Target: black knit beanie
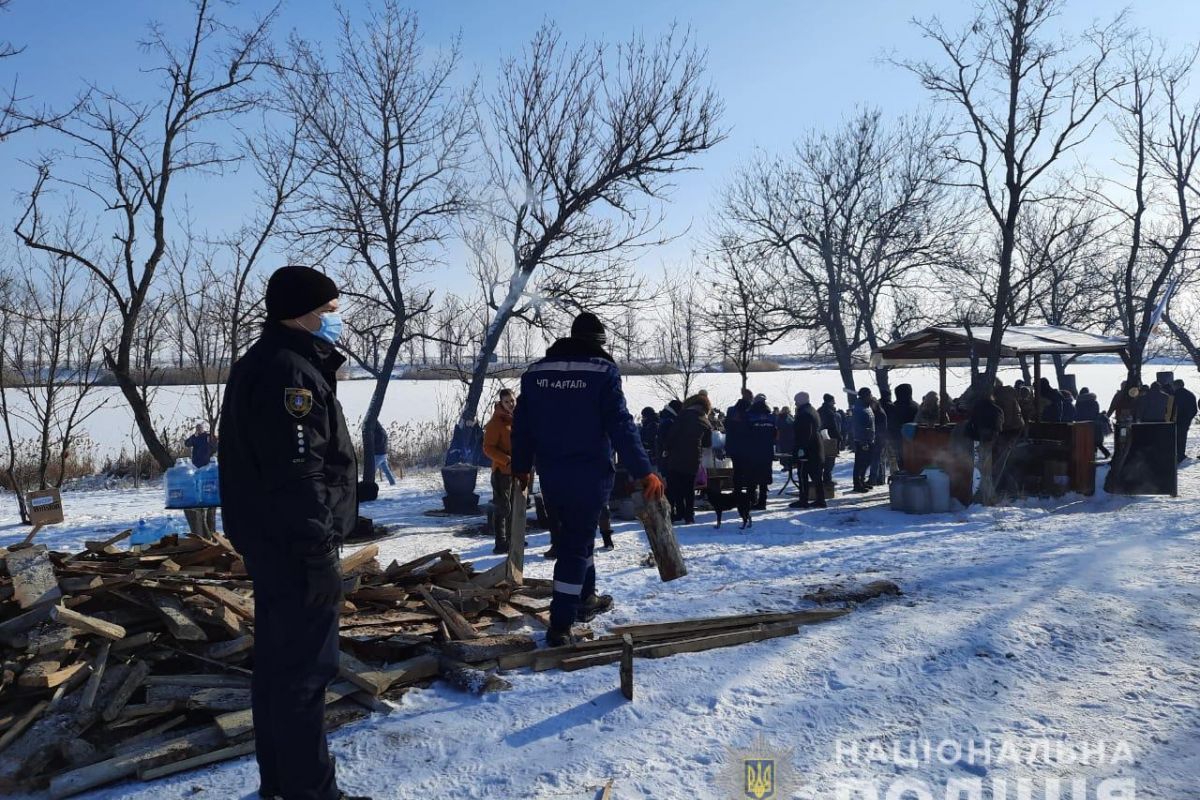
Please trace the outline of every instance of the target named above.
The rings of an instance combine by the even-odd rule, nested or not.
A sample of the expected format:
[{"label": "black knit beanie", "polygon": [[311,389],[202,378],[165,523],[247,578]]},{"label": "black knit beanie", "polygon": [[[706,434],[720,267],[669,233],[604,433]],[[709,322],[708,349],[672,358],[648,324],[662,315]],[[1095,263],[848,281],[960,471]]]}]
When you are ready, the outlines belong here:
[{"label": "black knit beanie", "polygon": [[571,329],[571,337],[577,339],[591,342],[603,346],[607,341],[606,333],[603,324],[597,316],[589,312],[582,312],[574,319]]},{"label": "black knit beanie", "polygon": [[293,265],[279,268],[269,277],[265,297],[267,318],[274,321],[287,320],[303,316],[321,307],[340,295],[335,282],[323,273],[310,267]]}]

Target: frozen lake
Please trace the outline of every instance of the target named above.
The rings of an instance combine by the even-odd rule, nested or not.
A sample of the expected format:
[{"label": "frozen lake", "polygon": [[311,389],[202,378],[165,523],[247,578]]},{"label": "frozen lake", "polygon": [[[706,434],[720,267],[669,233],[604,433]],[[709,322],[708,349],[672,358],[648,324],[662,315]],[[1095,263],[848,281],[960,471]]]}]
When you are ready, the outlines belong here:
[{"label": "frozen lake", "polygon": [[[466,389],[460,381],[393,380],[381,418],[385,426],[395,423],[452,420]],[[749,384],[752,391],[765,393],[771,406],[791,405],[795,392],[808,391],[817,404],[824,393],[834,394],[840,407],[844,406],[841,377],[835,368],[793,369],[751,374]],[[95,445],[95,454],[99,459],[141,446],[141,441],[128,408],[118,389],[105,387],[95,390],[103,400],[101,409],[86,422],[84,429]],[[188,435],[200,414],[200,389],[193,386],[157,388],[151,408],[158,428],[167,430],[180,441]],[[1069,371],[1077,377],[1079,387],[1087,387],[1098,393],[1104,408],[1126,375],[1121,363],[1074,364]],[[663,385],[664,377],[634,376],[624,379],[629,408],[635,417],[643,406],[662,407],[674,394]],[[738,397],[739,377],[736,373],[706,373],[695,377],[691,391],[705,388],[716,406],[723,408],[733,404]],[[352,429],[365,412],[374,383],[365,379],[339,383],[339,394]],[[933,368],[893,369],[891,384],[912,383],[916,398],[937,387],[937,371]],[[1193,387],[1200,386],[1200,377],[1192,364],[1184,362],[1177,364],[1156,364],[1147,366],[1143,375],[1151,380],[1157,370],[1171,369]],[[968,371],[964,368],[949,371],[949,391],[955,396],[968,386]],[[857,386],[874,385],[873,372],[863,370],[856,372]],[[491,382],[485,394],[485,401],[503,385],[516,386],[516,379]],[[1002,369],[1001,378],[1008,384],[1021,376],[1018,367]],[[10,390],[9,403],[20,409],[25,398]],[[1054,381],[1053,365],[1045,362],[1042,373]],[[485,421],[489,405],[486,401],[481,408]],[[681,378],[671,375],[675,387],[681,386]]]}]

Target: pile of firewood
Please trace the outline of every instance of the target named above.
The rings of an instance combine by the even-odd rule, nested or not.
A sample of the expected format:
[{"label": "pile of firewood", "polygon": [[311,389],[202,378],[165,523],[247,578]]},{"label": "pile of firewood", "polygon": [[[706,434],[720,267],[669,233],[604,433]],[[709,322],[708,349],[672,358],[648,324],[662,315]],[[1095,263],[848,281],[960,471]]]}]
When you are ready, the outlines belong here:
[{"label": "pile of firewood", "polygon": [[[140,553],[120,548],[129,530],[106,541],[88,542],[84,552],[67,555],[24,543],[0,552],[0,792],[47,790],[52,798],[67,797],[120,779],[150,780],[254,752],[250,691],[253,642],[254,600],[242,560],[224,538],[170,537]],[[341,619],[339,679],[327,690],[327,723],[332,728],[376,711],[388,713],[389,703],[410,687],[443,679],[462,691],[482,693],[510,687],[496,672],[518,669],[576,669],[621,661],[621,689],[632,699],[633,661],[743,644],[797,633],[800,626],[837,618],[848,609],[789,611],[612,627],[608,634],[567,647],[536,650],[532,635],[512,632],[531,623],[547,627],[552,582],[522,577],[518,561],[511,558],[482,573],[447,549],[383,568],[377,561],[378,548],[372,544],[343,559],[345,598]]]},{"label": "pile of firewood", "polygon": [[[107,541],[89,543],[82,554],[55,553],[37,544],[0,551],[0,792],[48,789],[51,797],[64,797],[118,780],[136,777],[146,780],[253,752],[250,686],[254,612],[251,585],[239,556],[219,534],[211,540],[170,537],[140,553],[118,548],[128,531]],[[464,691],[485,692],[508,686],[491,671],[500,656],[534,649],[532,636],[507,632],[531,619],[544,626],[551,592],[549,582],[527,579],[520,587],[507,577],[504,566],[482,573],[447,550],[383,569],[375,559],[377,548],[369,545],[343,560],[346,599],[342,611],[340,676],[327,693],[329,723],[333,727],[371,712],[391,709],[381,698],[393,698],[410,686],[443,678]]]}]

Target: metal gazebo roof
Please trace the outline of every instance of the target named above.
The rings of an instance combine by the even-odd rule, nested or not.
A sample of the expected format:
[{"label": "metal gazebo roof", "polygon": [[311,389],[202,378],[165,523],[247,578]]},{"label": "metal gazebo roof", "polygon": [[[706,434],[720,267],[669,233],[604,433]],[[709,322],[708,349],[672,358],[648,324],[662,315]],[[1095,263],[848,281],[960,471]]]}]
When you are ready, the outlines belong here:
[{"label": "metal gazebo roof", "polygon": [[[990,328],[984,327],[971,330],[960,327],[933,326],[910,334],[873,352],[869,363],[872,368],[915,364],[936,363],[944,359],[948,362],[968,362],[972,354],[983,360],[990,354]],[[1094,334],[1063,327],[1047,326],[1013,326],[1004,331],[1000,348],[1000,358],[1016,358],[1022,355],[1122,353],[1128,344],[1124,339]]]}]

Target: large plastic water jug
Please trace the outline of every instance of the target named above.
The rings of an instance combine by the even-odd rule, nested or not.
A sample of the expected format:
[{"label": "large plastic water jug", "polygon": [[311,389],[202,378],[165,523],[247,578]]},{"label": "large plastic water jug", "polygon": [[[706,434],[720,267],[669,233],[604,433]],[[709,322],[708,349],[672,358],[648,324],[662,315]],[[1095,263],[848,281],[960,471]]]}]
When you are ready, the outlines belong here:
[{"label": "large plastic water jug", "polygon": [[197,470],[195,476],[198,489],[199,505],[207,507],[215,507],[220,505],[219,470],[217,461],[214,457],[208,465]]},{"label": "large plastic water jug", "polygon": [[951,510],[950,478],[946,472],[937,468],[926,468],[922,474],[928,479],[931,501],[931,510],[935,513],[945,513]]},{"label": "large plastic water jug", "polygon": [[195,471],[188,459],[180,458],[174,467],[167,470],[164,477],[164,482],[166,493],[166,508],[171,509],[189,508],[200,505],[200,500],[196,478]]},{"label": "large plastic water jug", "polygon": [[926,476],[922,474],[910,476],[903,484],[904,500],[904,508],[907,513],[920,514],[930,513],[931,507],[931,491],[930,484]]}]

